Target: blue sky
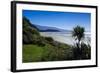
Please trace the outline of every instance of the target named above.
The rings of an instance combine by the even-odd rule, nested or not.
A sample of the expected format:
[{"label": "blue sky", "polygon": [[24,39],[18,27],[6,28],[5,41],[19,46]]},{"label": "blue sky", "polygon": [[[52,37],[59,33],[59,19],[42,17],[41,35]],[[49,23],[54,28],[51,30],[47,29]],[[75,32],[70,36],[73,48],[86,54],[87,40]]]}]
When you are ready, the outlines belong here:
[{"label": "blue sky", "polygon": [[91,28],[91,14],[89,13],[85,13],[71,12],[62,12],[48,11],[43,11],[29,10],[23,10],[23,16],[24,16],[29,19],[32,24],[35,24],[45,26],[55,27],[63,29],[72,30],[73,28],[74,27],[78,25],[80,25],[80,26],[85,28],[86,31],[90,31],[91,30],[90,26]]}]

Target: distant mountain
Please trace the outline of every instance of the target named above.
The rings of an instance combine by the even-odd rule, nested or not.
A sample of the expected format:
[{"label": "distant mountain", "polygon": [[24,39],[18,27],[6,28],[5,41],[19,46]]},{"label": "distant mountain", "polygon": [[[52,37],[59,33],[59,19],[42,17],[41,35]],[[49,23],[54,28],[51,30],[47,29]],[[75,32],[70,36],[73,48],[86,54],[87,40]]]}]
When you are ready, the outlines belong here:
[{"label": "distant mountain", "polygon": [[34,26],[41,32],[70,32],[70,30],[66,30],[54,27],[45,26],[37,25],[33,25],[35,24],[31,25],[31,26],[35,27]]}]

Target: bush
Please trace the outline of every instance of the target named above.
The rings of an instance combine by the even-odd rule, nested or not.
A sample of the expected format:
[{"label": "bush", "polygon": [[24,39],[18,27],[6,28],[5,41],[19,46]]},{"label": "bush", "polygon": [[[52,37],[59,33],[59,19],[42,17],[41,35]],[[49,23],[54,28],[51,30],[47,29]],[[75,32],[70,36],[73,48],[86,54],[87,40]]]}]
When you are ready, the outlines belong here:
[{"label": "bush", "polygon": [[91,57],[91,48],[89,44],[87,45],[83,43],[81,44],[82,54],[82,59],[90,59]]},{"label": "bush", "polygon": [[32,39],[33,39],[32,35],[29,31],[25,31],[23,35],[23,42],[24,44],[28,44],[32,43]]},{"label": "bush", "polygon": [[49,43],[50,42],[54,41],[52,37],[45,37],[45,41],[46,39]]},{"label": "bush", "polygon": [[74,46],[72,47],[73,51],[73,59],[77,60],[82,59],[90,59],[91,57],[91,49],[90,45],[84,44],[86,43],[81,43],[81,48],[79,48],[76,46]]}]

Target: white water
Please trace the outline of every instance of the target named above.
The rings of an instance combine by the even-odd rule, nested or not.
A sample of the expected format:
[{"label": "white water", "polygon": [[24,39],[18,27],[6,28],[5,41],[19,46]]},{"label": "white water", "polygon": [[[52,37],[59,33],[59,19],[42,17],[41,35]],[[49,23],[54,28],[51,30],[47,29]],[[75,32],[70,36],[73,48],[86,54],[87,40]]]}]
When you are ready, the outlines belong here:
[{"label": "white water", "polygon": [[[72,33],[70,32],[40,32],[41,36],[47,37],[51,37],[56,41],[68,44],[73,45],[74,45],[75,41],[75,39],[76,38],[72,37]],[[81,40],[85,43],[88,44],[89,43],[90,45],[91,38],[90,40],[91,36],[89,32],[85,32],[85,36],[84,40]]]}]

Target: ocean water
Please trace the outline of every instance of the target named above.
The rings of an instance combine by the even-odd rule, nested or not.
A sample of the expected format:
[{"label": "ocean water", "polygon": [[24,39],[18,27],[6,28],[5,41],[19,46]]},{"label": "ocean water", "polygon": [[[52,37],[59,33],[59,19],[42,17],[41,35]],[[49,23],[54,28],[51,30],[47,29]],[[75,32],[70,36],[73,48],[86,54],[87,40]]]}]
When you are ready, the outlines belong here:
[{"label": "ocean water", "polygon": [[[76,44],[74,43],[76,42],[74,37],[72,37],[72,33],[70,32],[40,32],[41,36],[47,37],[51,37],[56,41],[67,44],[72,45]],[[90,44],[91,42],[91,36],[90,32],[85,32],[85,36],[84,39],[82,39],[83,42],[87,44]]]}]

